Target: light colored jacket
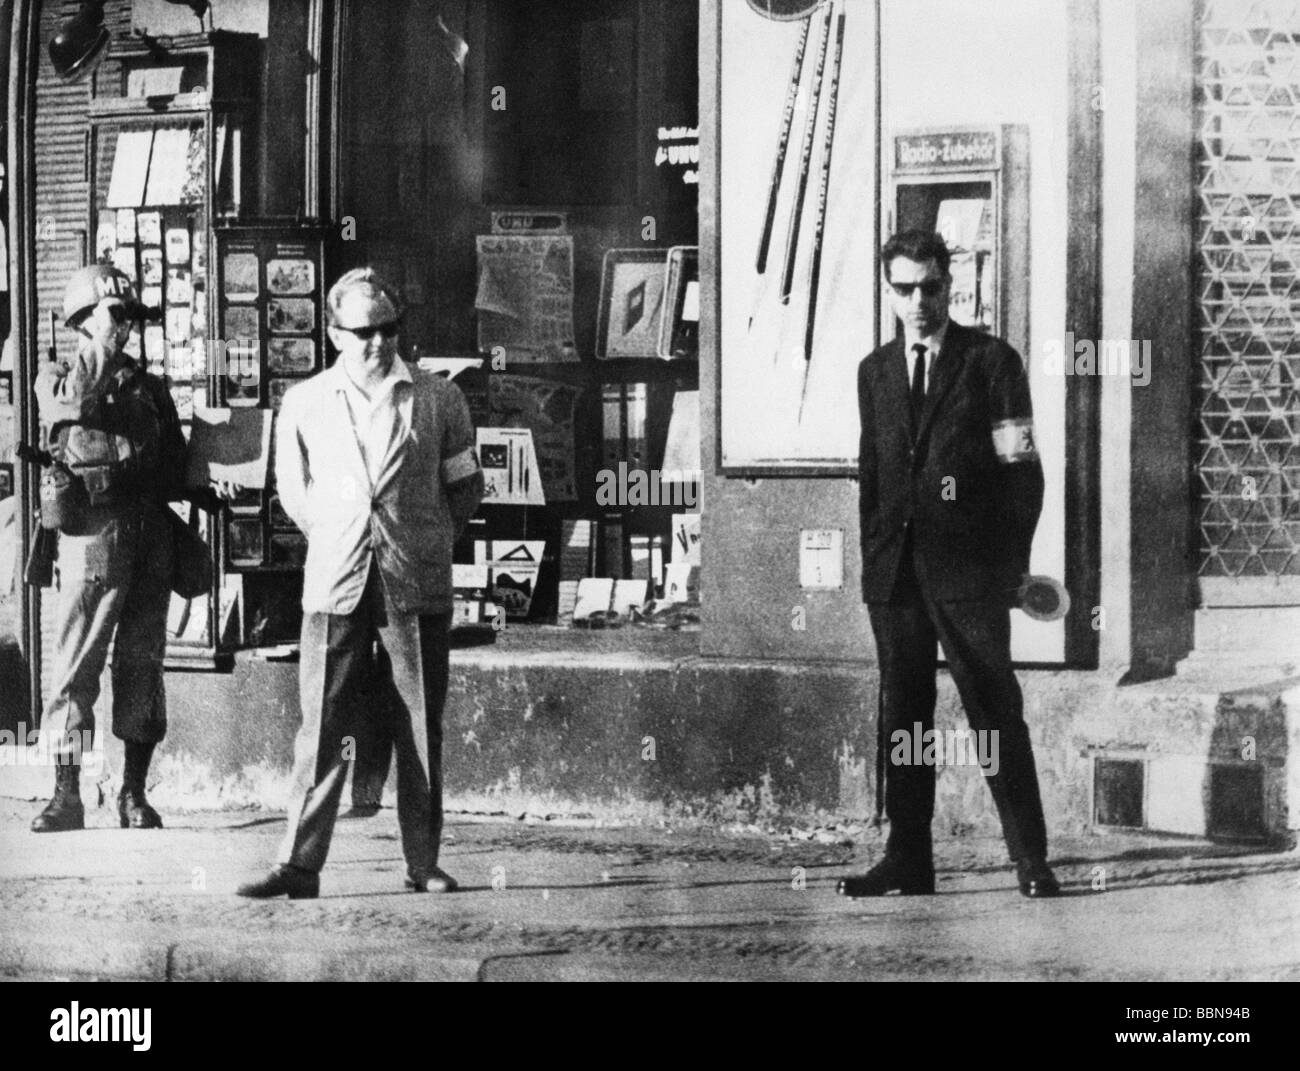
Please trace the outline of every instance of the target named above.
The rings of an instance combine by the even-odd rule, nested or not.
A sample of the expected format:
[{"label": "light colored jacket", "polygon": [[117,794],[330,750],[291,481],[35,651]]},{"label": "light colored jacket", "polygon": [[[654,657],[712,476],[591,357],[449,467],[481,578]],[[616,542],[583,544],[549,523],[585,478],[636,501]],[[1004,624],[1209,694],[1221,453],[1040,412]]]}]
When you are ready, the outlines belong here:
[{"label": "light colored jacket", "polygon": [[389,607],[397,613],[442,614],[452,609],[452,547],[455,536],[445,488],[478,472],[475,433],[466,401],[457,387],[445,379],[413,368],[411,384],[398,387],[399,430],[372,486],[344,396],[343,369],[337,364],[286,391],[276,426],[275,478],[283,508],[308,537],[302,606],[305,612],[345,614],[356,609],[364,589],[372,554],[379,567]]}]

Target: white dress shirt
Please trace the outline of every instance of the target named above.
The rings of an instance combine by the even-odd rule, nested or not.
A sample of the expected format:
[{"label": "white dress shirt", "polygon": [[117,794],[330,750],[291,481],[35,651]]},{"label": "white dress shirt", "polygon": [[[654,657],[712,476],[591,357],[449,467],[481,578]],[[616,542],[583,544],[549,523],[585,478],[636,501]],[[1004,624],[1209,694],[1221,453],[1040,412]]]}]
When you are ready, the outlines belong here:
[{"label": "white dress shirt", "polygon": [[924,383],[925,391],[929,390],[935,360],[941,348],[950,321],[946,320],[939,330],[924,338],[905,336],[904,350],[907,363],[908,384],[912,382],[917,355],[913,347],[919,344],[926,347],[925,358],[926,362]]},{"label": "white dress shirt", "polygon": [[405,443],[410,429],[412,376],[404,361],[396,357],[387,376],[367,395],[351,377],[340,360],[336,368],[342,388],[343,397],[357,443],[363,457],[372,492],[385,469],[399,459],[390,455]]}]

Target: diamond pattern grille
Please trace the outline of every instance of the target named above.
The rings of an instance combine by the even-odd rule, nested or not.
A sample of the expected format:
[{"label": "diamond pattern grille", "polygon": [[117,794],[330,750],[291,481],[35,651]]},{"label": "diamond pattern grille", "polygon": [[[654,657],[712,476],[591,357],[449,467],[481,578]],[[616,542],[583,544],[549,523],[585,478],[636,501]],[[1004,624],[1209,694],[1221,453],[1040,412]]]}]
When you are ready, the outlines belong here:
[{"label": "diamond pattern grille", "polygon": [[1199,482],[1200,576],[1210,578],[1300,576],[1300,0],[1200,0],[1198,15],[1197,73],[1199,378],[1196,419]]}]

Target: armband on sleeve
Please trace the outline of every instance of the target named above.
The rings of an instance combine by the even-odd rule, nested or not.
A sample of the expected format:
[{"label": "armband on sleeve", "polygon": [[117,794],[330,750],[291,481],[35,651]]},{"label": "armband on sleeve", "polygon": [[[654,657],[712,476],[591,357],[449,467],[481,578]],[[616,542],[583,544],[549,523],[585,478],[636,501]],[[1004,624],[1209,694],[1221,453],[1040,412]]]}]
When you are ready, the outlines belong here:
[{"label": "armband on sleeve", "polygon": [[470,447],[442,461],[441,470],[442,479],[445,485],[452,485],[473,476],[479,469],[479,463],[475,447]]},{"label": "armband on sleeve", "polygon": [[994,449],[999,461],[1004,464],[1012,464],[1024,462],[1033,462],[1039,459],[1034,432],[1033,421],[1029,418],[1001,420],[993,425],[992,433]]}]

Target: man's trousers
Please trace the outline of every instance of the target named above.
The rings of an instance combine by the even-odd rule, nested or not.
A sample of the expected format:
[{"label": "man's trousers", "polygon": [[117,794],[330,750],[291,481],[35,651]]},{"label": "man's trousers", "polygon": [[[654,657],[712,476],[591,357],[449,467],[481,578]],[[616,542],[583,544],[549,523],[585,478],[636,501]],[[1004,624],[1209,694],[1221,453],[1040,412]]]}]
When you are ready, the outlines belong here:
[{"label": "man's trousers", "polygon": [[443,818],[441,765],[443,708],[447,689],[450,614],[419,615],[394,613],[385,608],[378,569],[372,565],[366,589],[357,608],[350,614],[304,614],[300,661],[301,727],[295,742],[295,761],[287,830],[278,861],[316,873],[325,865],[349,764],[356,755],[358,733],[366,718],[387,718],[397,757],[397,807],[403,850],[409,876],[422,879],[437,864]]},{"label": "man's trousers", "polygon": [[867,604],[881,670],[881,747],[885,749],[885,811],[891,825],[887,853],[905,855],[930,855],[930,825],[934,814],[936,769],[933,764],[904,764],[892,762],[894,733],[906,730],[909,753],[918,722],[923,735],[933,730],[936,699],[937,642],[941,646],[973,731],[997,731],[997,773],[985,776],[1001,819],[1004,837],[1012,860],[1046,858],[1046,831],[1030,738],[1023,716],[1022,695],[1010,661],[1010,612],[1007,606],[989,602],[937,602],[926,596],[917,580],[907,553],[891,601]]},{"label": "man's trousers", "polygon": [[[382,804],[383,792],[388,779],[394,747],[391,725],[394,719],[390,716],[365,719],[357,726],[356,751],[352,772],[351,803],[354,808],[378,807]],[[381,647],[374,668],[377,681],[374,686],[377,695],[385,698],[391,695],[391,689],[384,689],[383,681],[391,675],[391,660]]]},{"label": "man's trousers", "polygon": [[56,630],[49,698],[43,711],[42,728],[56,754],[74,756],[93,744],[94,710],[110,645],[113,649],[111,674],[113,690],[112,731],[122,741],[155,744],[163,739],[167,725],[163,670],[167,635],[173,537],[159,505],[149,504],[102,512],[85,525],[85,534],[59,535],[59,586],[55,602]]}]

